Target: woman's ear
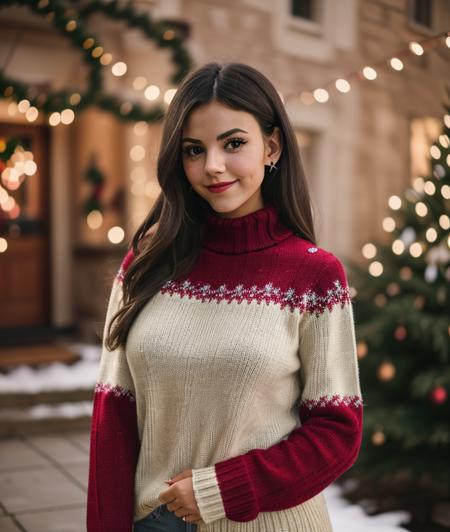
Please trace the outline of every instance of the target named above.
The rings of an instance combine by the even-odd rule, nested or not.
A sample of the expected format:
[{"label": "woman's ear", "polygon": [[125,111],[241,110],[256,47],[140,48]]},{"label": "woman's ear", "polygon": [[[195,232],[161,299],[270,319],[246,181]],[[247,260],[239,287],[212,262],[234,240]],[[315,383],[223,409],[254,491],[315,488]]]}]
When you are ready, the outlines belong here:
[{"label": "woman's ear", "polygon": [[276,164],[280,157],[282,149],[282,139],[281,130],[276,125],[270,137],[266,143],[266,160],[265,164],[270,165],[270,161]]},{"label": "woman's ear", "polygon": [[138,249],[140,253],[142,250],[151,239],[151,238],[156,232],[159,222],[157,222],[151,226],[140,240],[138,243]]}]

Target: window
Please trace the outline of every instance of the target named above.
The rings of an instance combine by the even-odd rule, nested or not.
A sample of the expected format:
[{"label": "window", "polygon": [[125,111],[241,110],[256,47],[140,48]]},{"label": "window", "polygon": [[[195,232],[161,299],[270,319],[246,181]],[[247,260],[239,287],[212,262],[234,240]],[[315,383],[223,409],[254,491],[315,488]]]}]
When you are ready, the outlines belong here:
[{"label": "window", "polygon": [[418,117],[412,119],[410,123],[410,173],[412,181],[419,176],[425,178],[430,175],[431,167],[429,151],[431,146],[436,139],[442,132],[442,122],[440,118],[432,117]]},{"label": "window", "polygon": [[427,28],[432,29],[433,27],[432,13],[433,11],[433,0],[410,0],[410,18],[413,23]]},{"label": "window", "polygon": [[316,16],[315,9],[315,0],[291,0],[291,15],[294,16],[309,20],[316,20],[315,14]]}]

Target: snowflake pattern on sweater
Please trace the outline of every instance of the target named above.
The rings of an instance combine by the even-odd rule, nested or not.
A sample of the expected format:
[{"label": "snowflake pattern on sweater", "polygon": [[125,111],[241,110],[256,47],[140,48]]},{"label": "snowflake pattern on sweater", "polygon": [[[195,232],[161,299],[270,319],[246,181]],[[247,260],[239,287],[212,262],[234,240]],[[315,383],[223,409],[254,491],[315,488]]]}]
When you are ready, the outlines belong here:
[{"label": "snowflake pattern on sweater", "polygon": [[[331,253],[294,234],[282,222],[273,204],[234,220],[209,215],[202,252],[191,273],[185,279],[169,279],[139,314],[130,330],[126,349],[111,353],[103,351],[98,382],[95,389],[88,496],[88,532],[104,530],[130,531],[133,520],[141,519],[160,504],[156,496],[167,487],[162,480],[192,468],[194,493],[203,522],[198,525],[198,532],[230,531],[332,530],[322,490],[355,463],[361,443],[363,403],[360,390],[353,315],[349,288],[342,263]],[[119,304],[122,280],[134,257],[131,249],[122,261],[113,285],[104,328]]]}]

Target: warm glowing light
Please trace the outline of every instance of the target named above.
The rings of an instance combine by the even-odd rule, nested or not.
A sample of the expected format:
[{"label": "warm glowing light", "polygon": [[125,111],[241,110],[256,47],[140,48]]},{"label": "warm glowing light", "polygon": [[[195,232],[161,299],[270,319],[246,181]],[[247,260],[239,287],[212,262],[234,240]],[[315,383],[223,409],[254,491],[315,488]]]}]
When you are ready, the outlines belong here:
[{"label": "warm glowing light", "polygon": [[30,107],[30,103],[28,100],[24,99],[18,103],[18,109],[21,113],[25,113],[28,109]]},{"label": "warm glowing light", "polygon": [[437,160],[440,159],[441,155],[441,150],[435,145],[434,145],[430,147],[430,153],[431,157]]},{"label": "warm glowing light", "polygon": [[441,187],[441,194],[444,199],[450,199],[450,186],[446,184]]},{"label": "warm glowing light", "polygon": [[170,40],[174,39],[176,35],[174,30],[170,29],[168,29],[164,31],[163,36],[164,40]]},{"label": "warm glowing light", "polygon": [[8,244],[6,239],[2,237],[0,237],[0,253],[4,253],[7,249],[8,248]]},{"label": "warm glowing light", "polygon": [[138,136],[143,136],[147,133],[148,129],[148,127],[147,123],[143,121],[140,121],[136,123],[133,128],[134,134]]},{"label": "warm glowing light", "polygon": [[439,136],[439,142],[443,148],[444,147],[446,150],[449,146],[449,137],[445,134],[443,134]]},{"label": "warm glowing light", "polygon": [[423,254],[423,250],[422,246],[419,242],[415,242],[409,246],[409,251],[411,255],[412,256],[416,258]]},{"label": "warm glowing light", "polygon": [[379,277],[383,272],[383,267],[380,261],[375,261],[371,263],[370,264],[368,270],[370,274],[374,277]]},{"label": "warm glowing light", "polygon": [[425,182],[423,178],[419,176],[420,177],[415,178],[413,182],[413,188],[418,192],[422,192],[424,188],[424,184]]},{"label": "warm glowing light", "polygon": [[431,196],[435,194],[436,190],[435,184],[430,180],[428,180],[425,182],[424,189],[425,193]]},{"label": "warm glowing light", "polygon": [[397,71],[401,71],[404,67],[403,63],[399,58],[395,57],[394,57],[390,59],[390,64],[393,69]]},{"label": "warm glowing light", "polygon": [[418,43],[413,41],[409,44],[409,48],[414,54],[419,55],[417,56],[423,55],[424,51],[423,47]]},{"label": "warm glowing light", "polygon": [[15,199],[11,196],[7,196],[9,197],[1,204],[3,209],[5,212],[9,212],[12,211],[12,210],[16,204],[16,203]]},{"label": "warm glowing light", "polygon": [[343,93],[346,93],[350,91],[351,87],[348,81],[344,79],[340,78],[341,79],[336,80],[335,85],[337,89],[338,90]]},{"label": "warm glowing light", "polygon": [[145,195],[148,197],[152,198],[156,197],[159,193],[160,192],[160,188],[157,182],[155,181],[150,181],[145,184]]},{"label": "warm glowing light", "polygon": [[145,154],[145,149],[143,146],[139,145],[134,145],[130,150],[129,156],[133,161],[138,162],[142,161],[145,157],[146,153]]},{"label": "warm glowing light", "polygon": [[432,227],[428,228],[425,234],[426,238],[428,242],[432,242],[436,241],[438,235],[436,230]]},{"label": "warm glowing light", "polygon": [[120,112],[122,115],[126,115],[130,113],[132,109],[132,104],[129,102],[125,102],[121,104],[120,108]]},{"label": "warm glowing light", "polygon": [[444,214],[441,214],[439,218],[439,225],[443,228],[441,229],[448,230],[450,227],[450,219],[448,215]]},{"label": "warm glowing light", "polygon": [[391,217],[387,217],[383,219],[382,225],[383,229],[387,232],[391,232],[395,230],[396,226],[396,224],[395,220]]},{"label": "warm glowing light", "polygon": [[150,85],[145,89],[144,94],[144,96],[147,100],[152,101],[158,98],[160,94],[160,90],[158,86],[154,85]]},{"label": "warm glowing light", "polygon": [[18,110],[18,106],[16,102],[10,102],[8,106],[8,113],[11,117],[12,116],[16,115]]},{"label": "warm glowing light", "polygon": [[144,89],[147,83],[147,79],[143,76],[137,76],[133,81],[133,87],[134,89],[139,91]]},{"label": "warm glowing light", "polygon": [[126,73],[127,69],[127,65],[123,62],[120,61],[115,63],[112,67],[112,74],[117,77],[123,76]]},{"label": "warm glowing light", "polygon": [[314,97],[317,102],[322,103],[327,102],[329,99],[329,92],[322,88],[318,88],[313,91],[313,93]]},{"label": "warm glowing light", "polygon": [[96,58],[100,57],[103,53],[103,48],[100,46],[98,46],[94,48],[91,53],[92,57]]},{"label": "warm glowing light", "polygon": [[111,53],[107,52],[100,57],[100,63],[104,66],[109,65],[111,62],[113,57]]},{"label": "warm glowing light", "polygon": [[404,252],[405,248],[405,245],[403,241],[399,239],[397,239],[392,242],[392,244],[391,248],[395,255],[400,255]]},{"label": "warm glowing light", "polygon": [[124,230],[121,227],[117,226],[113,226],[108,232],[108,238],[111,243],[116,244],[121,243],[125,236],[125,234]]},{"label": "warm glowing light", "polygon": [[175,95],[176,93],[176,89],[169,89],[165,92],[164,97],[164,102],[169,105]]},{"label": "warm glowing light", "polygon": [[428,211],[428,209],[425,203],[421,202],[417,202],[415,206],[415,210],[418,216],[423,217],[427,215]]},{"label": "warm glowing light", "polygon": [[83,48],[87,49],[91,48],[94,44],[94,42],[95,42],[93,38],[87,38],[83,43]]},{"label": "warm glowing light", "polygon": [[376,79],[377,75],[377,73],[375,69],[371,67],[367,66],[362,69],[362,73],[365,78],[369,80],[373,80]]},{"label": "warm glowing light", "polygon": [[368,243],[363,246],[362,250],[362,254],[366,259],[370,259],[374,258],[377,252],[376,246],[372,243]]},{"label": "warm glowing light", "polygon": [[31,176],[35,174],[37,170],[37,166],[35,162],[32,160],[27,160],[24,164],[24,172],[27,176]]},{"label": "warm glowing light", "polygon": [[31,122],[35,121],[38,117],[39,113],[37,108],[33,106],[32,106],[28,108],[25,114],[27,121]]},{"label": "warm glowing light", "polygon": [[69,21],[68,21],[65,27],[67,32],[68,30],[69,32],[73,31],[77,28],[77,24],[75,20],[71,20]]},{"label": "warm glowing light", "polygon": [[388,202],[389,207],[393,210],[397,210],[401,208],[402,202],[400,197],[396,195],[393,195],[389,197]]},{"label": "warm glowing light", "polygon": [[78,93],[74,93],[70,96],[69,100],[70,104],[75,106],[79,104],[81,100],[81,95]]},{"label": "warm glowing light", "polygon": [[72,123],[74,120],[75,115],[73,110],[71,109],[64,109],[61,113],[61,122],[66,125]]},{"label": "warm glowing light", "polygon": [[49,117],[49,123],[51,126],[55,126],[61,123],[61,114],[58,112],[53,112]]},{"label": "warm glowing light", "polygon": [[102,213],[98,210],[92,210],[87,216],[86,221],[89,228],[94,230],[100,228],[103,222],[103,217]]},{"label": "warm glowing light", "polygon": [[302,91],[299,96],[302,103],[304,105],[308,106],[314,103],[314,99],[313,94],[307,91]]}]

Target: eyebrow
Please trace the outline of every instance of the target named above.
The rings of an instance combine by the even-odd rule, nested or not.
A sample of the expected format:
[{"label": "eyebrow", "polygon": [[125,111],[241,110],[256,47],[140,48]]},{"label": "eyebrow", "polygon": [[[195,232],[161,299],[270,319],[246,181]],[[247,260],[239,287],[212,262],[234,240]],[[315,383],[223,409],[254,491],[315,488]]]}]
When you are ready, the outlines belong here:
[{"label": "eyebrow", "polygon": [[[248,133],[248,132],[242,129],[238,128],[234,128],[220,134],[215,139],[220,140],[234,133],[240,131],[238,132]],[[184,137],[181,142],[190,142],[198,144],[202,142],[198,139],[196,139],[188,137]]]}]

